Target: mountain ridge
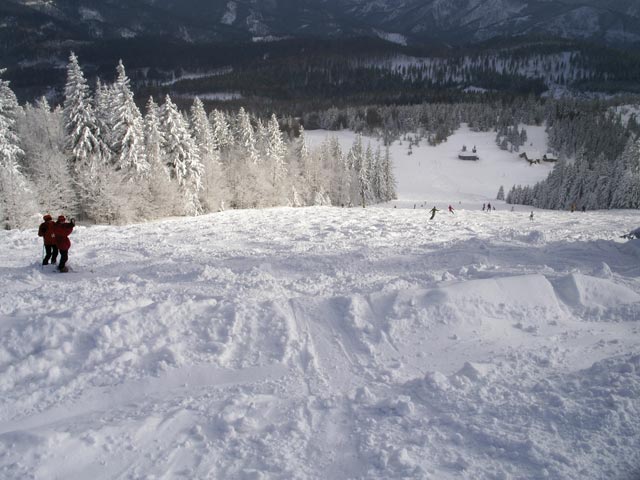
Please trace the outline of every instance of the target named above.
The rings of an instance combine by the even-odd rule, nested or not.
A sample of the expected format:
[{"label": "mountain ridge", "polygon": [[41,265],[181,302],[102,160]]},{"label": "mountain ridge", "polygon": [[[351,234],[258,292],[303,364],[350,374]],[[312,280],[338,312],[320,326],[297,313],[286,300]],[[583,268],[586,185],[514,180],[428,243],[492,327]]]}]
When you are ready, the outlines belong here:
[{"label": "mountain ridge", "polygon": [[[328,37],[358,35],[396,34],[405,37],[409,43],[420,43],[438,40],[456,44],[472,43],[499,36],[546,34],[567,38],[591,39],[611,44],[640,44],[640,7],[629,0],[615,0],[604,6],[594,0],[452,0],[406,0],[402,1],[380,0],[373,2],[358,0],[273,0],[266,2],[251,0],[209,1],[201,0],[107,0],[7,0],[0,13],[5,29],[13,25],[19,29],[21,20],[30,14],[38,13],[41,17],[40,30],[52,29],[67,33],[74,39],[119,38],[142,36],[166,35],[188,42],[220,40],[245,40],[254,38],[292,36],[313,36]],[[22,12],[10,12],[10,5],[22,7]]]}]

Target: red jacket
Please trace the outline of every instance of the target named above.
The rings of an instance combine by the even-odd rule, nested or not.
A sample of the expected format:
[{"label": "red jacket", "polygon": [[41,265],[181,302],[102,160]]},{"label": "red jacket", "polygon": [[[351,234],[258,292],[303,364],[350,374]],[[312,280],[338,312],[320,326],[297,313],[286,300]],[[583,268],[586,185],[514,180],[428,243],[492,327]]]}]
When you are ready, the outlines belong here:
[{"label": "red jacket", "polygon": [[54,225],[55,241],[57,246],[59,250],[69,250],[71,243],[68,237],[72,232],[75,224],[70,223],[66,223],[56,222]]},{"label": "red jacket", "polygon": [[38,236],[43,237],[44,243],[46,245],[56,245],[55,226],[53,220],[47,220],[40,225],[38,232]]}]

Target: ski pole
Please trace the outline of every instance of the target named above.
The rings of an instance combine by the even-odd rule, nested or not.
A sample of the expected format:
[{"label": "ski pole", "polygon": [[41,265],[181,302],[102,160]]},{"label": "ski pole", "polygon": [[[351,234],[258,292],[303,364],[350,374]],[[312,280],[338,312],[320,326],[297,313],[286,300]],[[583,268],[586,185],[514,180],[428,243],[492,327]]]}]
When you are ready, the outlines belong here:
[{"label": "ski pole", "polygon": [[43,271],[45,254],[45,247],[43,243],[42,250],[41,268],[41,271]]}]

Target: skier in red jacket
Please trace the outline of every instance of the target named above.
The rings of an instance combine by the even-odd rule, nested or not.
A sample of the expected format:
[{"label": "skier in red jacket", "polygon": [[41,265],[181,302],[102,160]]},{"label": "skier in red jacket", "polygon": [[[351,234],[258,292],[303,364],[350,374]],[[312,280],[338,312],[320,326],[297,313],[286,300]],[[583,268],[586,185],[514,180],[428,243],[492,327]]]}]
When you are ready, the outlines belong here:
[{"label": "skier in red jacket", "polygon": [[57,247],[60,253],[60,262],[58,268],[59,272],[68,272],[68,268],[65,266],[68,259],[68,251],[71,245],[71,243],[68,237],[72,232],[75,225],[74,219],[72,219],[67,223],[64,215],[60,215],[54,225],[55,239]]},{"label": "skier in red jacket", "polygon": [[50,260],[52,264],[56,264],[58,253],[58,249],[56,245],[55,234],[54,229],[55,225],[50,214],[46,214],[43,218],[44,222],[39,226],[38,235],[43,238],[46,254],[42,262],[42,265],[48,265]]}]

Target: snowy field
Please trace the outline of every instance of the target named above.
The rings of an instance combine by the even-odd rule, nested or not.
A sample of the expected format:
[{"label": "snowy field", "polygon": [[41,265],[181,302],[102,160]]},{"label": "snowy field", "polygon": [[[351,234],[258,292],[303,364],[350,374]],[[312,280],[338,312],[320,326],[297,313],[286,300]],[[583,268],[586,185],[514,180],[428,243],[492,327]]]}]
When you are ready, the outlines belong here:
[{"label": "snowy field", "polygon": [[[506,194],[512,186],[533,184],[546,178],[552,169],[552,164],[546,163],[531,165],[516,153],[500,150],[495,141],[495,132],[473,132],[463,124],[462,128],[449,137],[447,141],[435,147],[430,147],[425,139],[420,142],[420,146],[412,146],[409,156],[409,141],[395,142],[389,149],[395,165],[399,191],[399,199],[403,201],[403,207],[424,201],[439,204],[443,203],[455,205],[459,202],[471,208],[479,207],[488,200],[490,202],[495,198],[500,186],[504,186]],[[521,148],[521,152],[543,154],[547,152],[545,127],[525,126],[528,137],[526,145]],[[316,147],[329,137],[337,133],[320,130],[304,132],[311,146]],[[348,152],[357,136],[353,132],[341,131],[338,135],[344,153]],[[458,155],[464,145],[469,151],[476,145],[479,161],[463,161],[458,159]],[[375,139],[363,137],[364,146],[370,143],[374,150],[379,144]]]},{"label": "snowy field", "polygon": [[[439,148],[419,147],[406,162],[397,155],[400,200],[395,204],[369,208],[286,208],[224,212],[196,218],[173,219],[137,225],[77,227],[71,237],[70,274],[59,274],[39,265],[41,245],[35,231],[0,231],[0,436],[0,479],[39,479],[597,479],[636,480],[640,477],[640,240],[624,241],[617,236],[640,225],[640,211],[578,212],[536,211],[532,222],[524,208],[511,212],[503,203],[491,214],[478,209],[505,182],[482,177],[502,170],[507,178],[535,179],[543,171],[508,158],[480,151],[482,168],[465,175],[468,164],[445,157],[461,141],[483,145],[482,138],[466,137],[463,130]],[[417,201],[461,203],[455,215],[442,211],[430,222],[425,208],[412,208]],[[437,175],[426,174],[435,160],[452,165]]]}]

